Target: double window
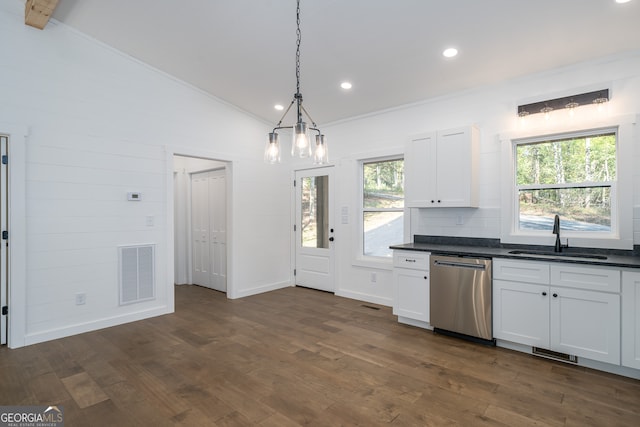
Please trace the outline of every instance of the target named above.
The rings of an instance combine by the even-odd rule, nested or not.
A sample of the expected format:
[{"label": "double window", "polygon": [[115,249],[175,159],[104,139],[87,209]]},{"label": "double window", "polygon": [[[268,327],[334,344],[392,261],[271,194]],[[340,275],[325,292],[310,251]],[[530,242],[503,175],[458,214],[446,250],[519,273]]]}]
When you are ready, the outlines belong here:
[{"label": "double window", "polygon": [[552,229],[554,215],[560,215],[562,229],[584,236],[617,232],[617,217],[615,212],[617,192],[617,134],[615,129],[593,131],[561,135],[550,138],[537,138],[515,141],[514,150],[515,164],[516,226],[517,232],[526,234],[541,230],[548,232]]},{"label": "double window", "polygon": [[391,257],[392,253],[388,246],[395,244],[402,243],[404,234],[404,160],[400,158],[390,158],[381,160],[361,161],[362,191],[361,209],[362,219],[362,255],[374,257]]}]

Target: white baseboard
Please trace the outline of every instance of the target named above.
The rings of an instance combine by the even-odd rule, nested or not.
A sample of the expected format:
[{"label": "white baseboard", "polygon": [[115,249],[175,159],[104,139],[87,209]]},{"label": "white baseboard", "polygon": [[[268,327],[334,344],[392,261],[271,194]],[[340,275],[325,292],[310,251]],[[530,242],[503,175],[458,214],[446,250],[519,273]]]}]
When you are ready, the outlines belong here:
[{"label": "white baseboard", "polygon": [[249,296],[280,289],[293,286],[289,281],[283,282],[270,284],[248,289],[236,291],[233,296],[227,295],[230,299],[234,299],[241,298]]},{"label": "white baseboard", "polygon": [[340,290],[336,290],[334,295],[338,296],[357,300],[381,305],[391,307],[393,306],[393,299],[381,297],[364,293],[350,291]]},{"label": "white baseboard", "polygon": [[132,313],[125,314],[96,320],[85,323],[71,325],[59,328],[31,333],[26,334],[24,341],[25,345],[30,345],[52,340],[66,337],[132,322],[162,315],[172,313],[168,306],[161,306],[147,309]]}]

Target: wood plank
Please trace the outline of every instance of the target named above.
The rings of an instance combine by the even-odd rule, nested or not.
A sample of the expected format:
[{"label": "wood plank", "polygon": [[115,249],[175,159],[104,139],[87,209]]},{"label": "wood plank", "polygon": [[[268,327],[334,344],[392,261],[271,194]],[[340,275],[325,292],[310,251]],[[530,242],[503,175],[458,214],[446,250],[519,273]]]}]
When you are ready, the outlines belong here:
[{"label": "wood plank", "polygon": [[25,4],[25,24],[42,30],[47,24],[59,2],[59,0],[27,0]]},{"label": "wood plank", "polygon": [[61,380],[69,393],[75,401],[79,408],[86,408],[109,399],[98,384],[85,372],[83,372],[64,378]]}]

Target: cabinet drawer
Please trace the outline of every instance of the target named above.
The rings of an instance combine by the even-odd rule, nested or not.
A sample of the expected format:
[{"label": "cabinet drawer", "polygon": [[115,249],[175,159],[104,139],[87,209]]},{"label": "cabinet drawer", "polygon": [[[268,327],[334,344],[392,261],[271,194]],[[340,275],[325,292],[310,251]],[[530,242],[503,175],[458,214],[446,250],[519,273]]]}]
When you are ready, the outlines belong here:
[{"label": "cabinet drawer", "polygon": [[547,263],[532,261],[519,261],[507,259],[494,258],[493,265],[493,278],[496,279],[541,284],[549,284],[549,266]]},{"label": "cabinet drawer", "polygon": [[394,267],[399,268],[406,268],[422,270],[427,271],[429,270],[429,260],[430,254],[429,252],[411,251],[401,251],[395,250],[393,257],[393,263]]},{"label": "cabinet drawer", "polygon": [[561,286],[606,292],[620,293],[621,279],[619,269],[610,269],[585,265],[556,264],[551,266],[551,285]]}]

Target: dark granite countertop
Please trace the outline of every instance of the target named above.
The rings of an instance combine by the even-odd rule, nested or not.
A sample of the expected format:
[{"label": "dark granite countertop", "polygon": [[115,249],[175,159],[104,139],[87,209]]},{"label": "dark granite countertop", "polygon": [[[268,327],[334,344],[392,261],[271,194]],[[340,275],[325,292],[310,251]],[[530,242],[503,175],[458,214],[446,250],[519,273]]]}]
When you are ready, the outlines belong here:
[{"label": "dark granite countertop", "polygon": [[[534,251],[553,252],[553,247],[546,246],[501,244],[498,239],[466,238],[434,236],[415,236],[414,243],[409,243],[390,246],[391,249],[419,251],[431,252],[433,254],[495,258],[507,258],[512,259],[556,262],[600,266],[628,268],[640,268],[640,250],[637,245],[633,250],[626,251],[620,250],[585,248],[563,248],[563,255],[554,254],[546,255],[518,254],[510,253],[514,251]],[[571,254],[575,254],[587,256],[606,256],[606,259],[587,258],[571,256]]]}]

